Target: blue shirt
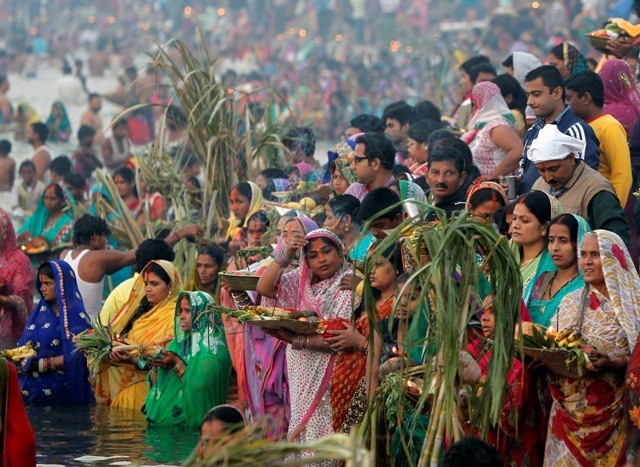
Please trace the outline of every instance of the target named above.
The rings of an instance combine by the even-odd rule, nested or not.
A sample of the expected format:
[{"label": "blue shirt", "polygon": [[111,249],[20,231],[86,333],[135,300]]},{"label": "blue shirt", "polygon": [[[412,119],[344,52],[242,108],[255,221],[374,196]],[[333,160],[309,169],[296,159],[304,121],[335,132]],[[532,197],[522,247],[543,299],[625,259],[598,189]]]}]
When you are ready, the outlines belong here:
[{"label": "blue shirt", "polygon": [[[599,163],[599,142],[592,128],[585,122],[581,119],[577,117],[571,107],[567,106],[563,112],[551,123],[557,125],[559,131],[582,141],[586,141],[586,148],[584,153],[578,153],[578,158],[585,160],[586,164],[598,171]],[[523,150],[523,157],[521,161],[521,179],[518,194],[523,194],[529,192],[535,182],[539,178],[539,174],[534,164],[528,159],[527,154],[532,143],[537,137],[540,130],[545,126],[546,122],[545,117],[539,117],[525,135]]]}]

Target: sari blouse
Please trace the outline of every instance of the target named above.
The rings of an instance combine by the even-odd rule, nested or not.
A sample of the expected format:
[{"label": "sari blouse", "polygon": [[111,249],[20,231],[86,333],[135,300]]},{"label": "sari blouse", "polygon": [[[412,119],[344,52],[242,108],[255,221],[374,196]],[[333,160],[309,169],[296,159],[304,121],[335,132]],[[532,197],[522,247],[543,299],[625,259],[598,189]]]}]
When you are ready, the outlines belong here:
[{"label": "sari blouse", "polygon": [[[219,314],[205,312],[207,305],[214,302],[211,296],[203,292],[182,292],[178,297],[175,309],[174,339],[169,343],[168,350],[176,354],[187,365],[183,380],[179,378],[172,368],[158,368],[155,385],[148,380],[150,387],[143,412],[150,425],[186,425],[194,429],[198,428],[208,410],[215,406],[226,402],[231,365],[230,355],[226,345],[224,330]],[[191,331],[185,334],[180,325],[181,299],[186,296],[191,304]]]},{"label": "sari blouse", "polygon": [[[87,363],[83,353],[75,351],[74,336],[91,327],[78,289],[74,272],[66,262],[59,260],[47,261],[53,267],[59,315],[57,317],[51,305],[42,298],[30,314],[25,330],[18,342],[19,347],[31,341],[37,355],[24,360],[21,365],[24,372],[19,377],[24,400],[28,402],[53,404],[68,403],[89,403],[95,400],[89,383]],[[34,359],[56,357],[63,356],[64,371],[51,371],[40,373],[36,371],[27,371]],[[36,288],[40,290],[41,285],[38,277]]]}]

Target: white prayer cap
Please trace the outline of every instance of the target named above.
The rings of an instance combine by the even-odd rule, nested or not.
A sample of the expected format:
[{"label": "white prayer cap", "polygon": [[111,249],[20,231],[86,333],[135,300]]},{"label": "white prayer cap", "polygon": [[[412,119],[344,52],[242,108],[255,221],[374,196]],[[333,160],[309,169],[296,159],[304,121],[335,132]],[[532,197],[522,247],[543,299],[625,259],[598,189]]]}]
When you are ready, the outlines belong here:
[{"label": "white prayer cap", "polygon": [[541,129],[529,148],[527,158],[535,164],[536,163],[558,160],[562,160],[572,153],[577,156],[585,151],[586,142],[567,135],[558,130],[557,126],[553,124],[547,124]]}]

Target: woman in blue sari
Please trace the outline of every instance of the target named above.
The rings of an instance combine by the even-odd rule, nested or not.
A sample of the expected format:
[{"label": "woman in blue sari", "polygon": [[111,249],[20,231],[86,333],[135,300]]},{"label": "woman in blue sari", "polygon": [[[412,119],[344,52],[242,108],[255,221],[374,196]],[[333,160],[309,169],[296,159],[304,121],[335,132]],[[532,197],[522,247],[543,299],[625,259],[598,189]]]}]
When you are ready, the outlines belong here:
[{"label": "woman in blue sari", "polygon": [[527,285],[524,291],[523,297],[533,322],[546,327],[550,325],[551,319],[556,313],[559,304],[567,294],[584,286],[584,282],[578,264],[578,247],[581,243],[584,235],[591,231],[585,218],[570,214],[562,214],[551,220],[548,230],[547,243],[548,254],[541,261],[535,275]]},{"label": "woman in blue sari", "polygon": [[36,356],[23,360],[20,366],[21,372],[19,380],[24,400],[32,403],[55,404],[74,403],[78,404],[94,402],[94,396],[88,379],[89,375],[85,356],[79,352],[75,352],[74,336],[90,328],[82,299],[78,290],[75,275],[67,263],[60,260],[52,260],[42,264],[38,270],[36,286],[41,295],[41,299],[30,314],[25,330],[18,342],[19,347],[30,341],[36,351]]},{"label": "woman in blue sari", "polygon": [[60,100],[57,100],[52,103],[51,111],[46,123],[49,130],[48,141],[53,142],[67,142],[71,133],[71,126],[65,106]]}]

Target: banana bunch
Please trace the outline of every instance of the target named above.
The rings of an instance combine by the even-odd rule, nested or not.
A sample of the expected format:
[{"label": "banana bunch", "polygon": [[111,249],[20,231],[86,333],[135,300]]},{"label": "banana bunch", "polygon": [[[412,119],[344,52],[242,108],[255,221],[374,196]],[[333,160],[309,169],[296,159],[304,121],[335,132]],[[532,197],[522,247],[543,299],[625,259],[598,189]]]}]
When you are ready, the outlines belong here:
[{"label": "banana bunch", "polygon": [[0,353],[3,357],[8,358],[16,362],[26,358],[35,357],[36,353],[32,346],[32,342],[28,341],[25,345],[12,349],[3,350]]},{"label": "banana bunch", "polygon": [[580,347],[582,343],[582,336],[580,332],[572,329],[565,329],[559,332],[558,332],[553,341],[554,347],[571,349]]}]

